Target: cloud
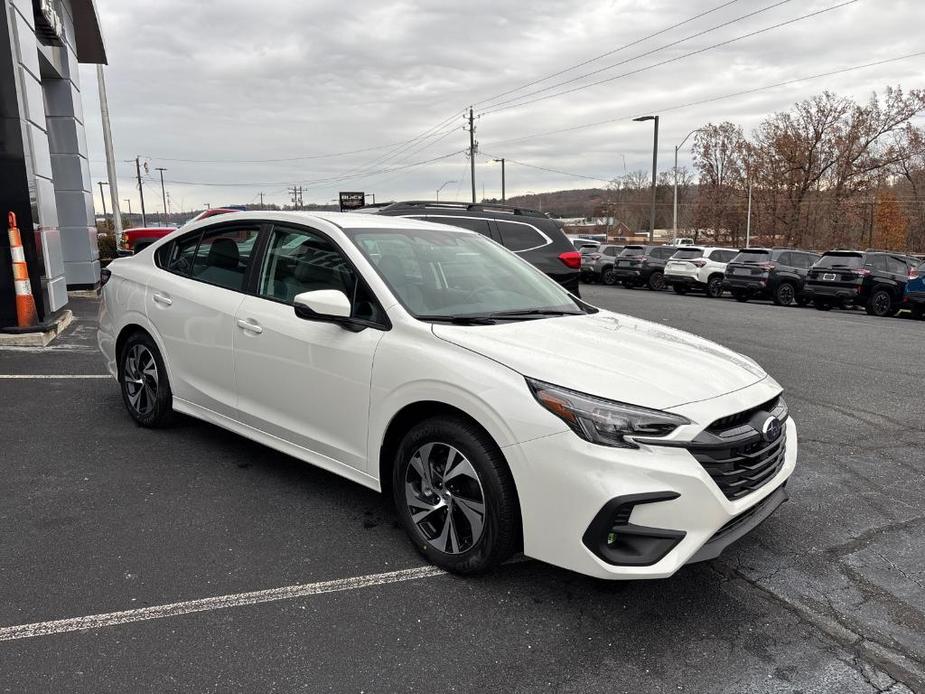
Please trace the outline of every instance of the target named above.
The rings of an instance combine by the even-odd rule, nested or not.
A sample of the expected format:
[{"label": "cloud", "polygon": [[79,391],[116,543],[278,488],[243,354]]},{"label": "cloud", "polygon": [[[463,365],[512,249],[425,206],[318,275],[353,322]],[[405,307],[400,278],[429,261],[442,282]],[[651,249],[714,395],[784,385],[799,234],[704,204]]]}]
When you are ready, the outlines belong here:
[{"label": "cloud", "polygon": [[[335,0],[203,0],[192,3],[178,0],[97,0],[110,60],[106,73],[117,160],[146,156],[152,166],[164,166],[174,209],[256,200],[261,190],[269,202],[285,203],[288,184],[304,184],[306,201],[327,202],[340,190],[367,190],[382,199],[431,197],[438,186],[452,179],[440,197],[467,196],[468,164],[463,153],[425,165],[386,173],[368,173],[464,150],[468,143],[462,114],[474,102],[479,112],[522,91],[491,101],[487,99],[663,29],[724,3],[680,0],[591,0],[584,2],[502,0],[430,1]],[[911,28],[925,21],[925,6],[910,0],[895,0],[887,13],[882,4],[867,0],[695,55],[682,55],[832,5],[839,0],[791,2],[671,47],[677,40],[773,4],[772,0],[739,0],[700,19],[526,90],[531,91],[662,47],[655,52],[562,88],[623,74],[675,57],[679,60],[570,94],[488,114],[477,120],[477,137],[485,154],[607,179],[651,165],[651,124],[632,123],[627,117],[644,112],[661,112],[660,164],[669,169],[675,143],[707,121],[734,120],[750,131],[764,116],[824,89],[861,99],[889,84],[920,86],[922,59],[914,59],[698,106],[676,107],[720,95],[920,50]],[[105,177],[94,70],[86,65],[81,72],[93,181]],[[508,170],[508,194],[590,185],[590,181],[510,164]],[[266,163],[233,163],[226,160],[279,159],[365,149],[408,140],[443,122],[428,137],[381,162],[393,149],[380,149],[347,156]],[[483,155],[477,162],[477,184],[488,196],[500,194],[500,167]],[[527,135],[610,119],[621,120],[597,127],[512,142]],[[130,164],[119,163],[121,195],[137,201]],[[159,183],[145,183],[155,209],[159,209]],[[329,179],[363,171],[368,174],[340,181]]]}]

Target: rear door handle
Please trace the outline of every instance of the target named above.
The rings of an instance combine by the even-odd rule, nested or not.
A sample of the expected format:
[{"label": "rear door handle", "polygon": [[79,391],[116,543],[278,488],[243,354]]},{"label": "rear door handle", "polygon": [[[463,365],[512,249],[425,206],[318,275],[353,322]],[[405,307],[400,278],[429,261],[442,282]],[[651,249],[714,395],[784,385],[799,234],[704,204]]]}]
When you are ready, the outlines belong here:
[{"label": "rear door handle", "polygon": [[255,334],[260,334],[263,332],[263,328],[256,323],[249,320],[241,319],[237,319],[237,326],[244,330],[251,332]]},{"label": "rear door handle", "polygon": [[172,305],[173,302],[172,299],[158,292],[154,292],[152,297],[155,302],[168,306]]}]

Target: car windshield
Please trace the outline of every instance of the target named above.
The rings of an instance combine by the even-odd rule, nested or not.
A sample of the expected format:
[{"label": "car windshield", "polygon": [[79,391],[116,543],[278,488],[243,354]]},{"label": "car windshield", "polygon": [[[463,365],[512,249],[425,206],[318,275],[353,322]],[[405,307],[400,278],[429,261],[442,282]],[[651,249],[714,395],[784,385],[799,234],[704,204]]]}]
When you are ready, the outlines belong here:
[{"label": "car windshield", "polygon": [[522,259],[480,234],[429,229],[395,229],[345,230],[349,237],[371,263],[406,309],[416,317],[425,320],[445,320],[475,318],[498,320],[593,312],[594,310],[578,301],[556,283]]},{"label": "car windshield", "polygon": [[864,262],[863,256],[859,254],[827,254],[822,256],[816,264],[816,267],[825,268],[859,268],[863,266]]},{"label": "car windshield", "polygon": [[695,248],[690,249],[685,249],[677,251],[672,257],[674,259],[694,259],[699,258],[703,256],[703,249]]},{"label": "car windshield", "polygon": [[737,263],[759,263],[766,262],[771,260],[771,253],[767,251],[742,251],[730,262]]}]

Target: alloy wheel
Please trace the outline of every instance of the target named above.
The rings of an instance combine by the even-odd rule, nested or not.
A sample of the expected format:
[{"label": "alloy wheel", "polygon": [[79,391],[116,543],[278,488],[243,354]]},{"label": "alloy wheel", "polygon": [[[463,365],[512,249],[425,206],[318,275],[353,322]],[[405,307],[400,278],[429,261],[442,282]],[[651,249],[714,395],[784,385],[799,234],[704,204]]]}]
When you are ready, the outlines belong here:
[{"label": "alloy wheel", "polygon": [[124,360],[123,369],[123,378],[129,403],[138,415],[144,416],[155,410],[158,388],[158,375],[157,366],[154,356],[144,344],[134,344],[130,348]]},{"label": "alloy wheel", "polygon": [[777,290],[777,296],[781,305],[788,306],[794,303],[795,297],[794,287],[788,283],[782,283]]},{"label": "alloy wheel", "polygon": [[891,307],[891,300],[889,295],[885,292],[881,291],[874,296],[874,311],[877,316],[885,316],[889,311]]},{"label": "alloy wheel", "polygon": [[707,291],[708,297],[717,298],[721,296],[723,292],[723,278],[714,277],[708,281]]},{"label": "alloy wheel", "polygon": [[477,472],[465,455],[449,444],[436,442],[423,445],[411,456],[405,475],[405,499],[413,523],[429,544],[441,552],[449,554],[461,554],[472,548],[484,533],[486,506],[485,495]]},{"label": "alloy wheel", "polygon": [[651,289],[655,291],[662,291],[665,287],[665,282],[663,274],[660,272],[654,272],[650,277],[649,284]]}]

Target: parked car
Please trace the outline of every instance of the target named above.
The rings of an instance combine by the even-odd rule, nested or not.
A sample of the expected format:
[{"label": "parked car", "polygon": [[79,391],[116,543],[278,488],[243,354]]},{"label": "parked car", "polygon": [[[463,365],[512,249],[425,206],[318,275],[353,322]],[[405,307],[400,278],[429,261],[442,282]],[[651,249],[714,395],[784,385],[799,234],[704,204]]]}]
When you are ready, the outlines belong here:
[{"label": "parked car", "polygon": [[620,245],[602,245],[599,249],[588,253],[582,252],[581,280],[588,282],[602,282],[608,285],[613,285],[618,281],[613,271],[615,260],[624,247]]},{"label": "parked car", "polygon": [[597,250],[602,244],[601,242],[592,239],[588,239],[568,237],[576,250],[583,253],[587,250]]},{"label": "parked car", "polygon": [[562,230],[561,225],[546,214],[535,210],[499,205],[488,205],[442,202],[405,201],[392,204],[379,210],[378,214],[425,220],[466,228],[493,239],[519,255],[558,282],[569,291],[579,295],[581,256]]},{"label": "parked car", "polygon": [[166,227],[140,227],[127,229],[122,232],[122,248],[118,250],[120,255],[128,255],[139,252],[143,250],[159,239],[165,237],[177,229],[173,226]]},{"label": "parked car", "polygon": [[626,245],[616,261],[614,268],[615,278],[626,288],[645,286],[652,290],[659,291],[665,288],[664,272],[667,261],[679,248],[671,246],[637,245]]},{"label": "parked car", "polygon": [[925,319],[925,261],[921,261],[917,268],[909,274],[909,278],[906,284],[904,299],[904,306],[910,310],[914,318],[921,320]]},{"label": "parked car", "polygon": [[804,291],[813,301],[815,307],[820,310],[856,305],[864,308],[868,314],[882,317],[893,316],[901,309],[907,282],[915,273],[915,264],[912,258],[897,253],[882,251],[866,251],[837,250],[824,253],[808,272]]},{"label": "parked car", "polygon": [[206,220],[156,242],[149,252],[115,260],[104,270],[98,339],[109,372],[117,379],[128,415],[142,427],[167,427],[174,411],[189,414],[388,495],[413,545],[434,564],[465,575],[493,568],[515,552],[592,576],[612,579],[669,577],[687,563],[710,559],[767,518],[787,497],[786,483],[797,462],[797,434],[778,383],[750,358],[683,331],[593,307],[484,235],[446,225],[385,216],[338,213],[247,212]]},{"label": "parked car", "polygon": [[725,248],[685,246],[676,251],[668,260],[664,274],[666,284],[671,286],[676,293],[684,294],[692,290],[704,291],[707,296],[714,298],[722,296],[724,289],[724,274],[727,262],[737,255],[737,250]]},{"label": "parked car", "polygon": [[805,305],[807,300],[804,290],[806,277],[810,267],[821,258],[819,254],[801,250],[781,248],[744,248],[728,263],[725,272],[725,285],[737,301],[745,302],[752,298],[771,299],[776,305],[787,306],[795,304]]}]

